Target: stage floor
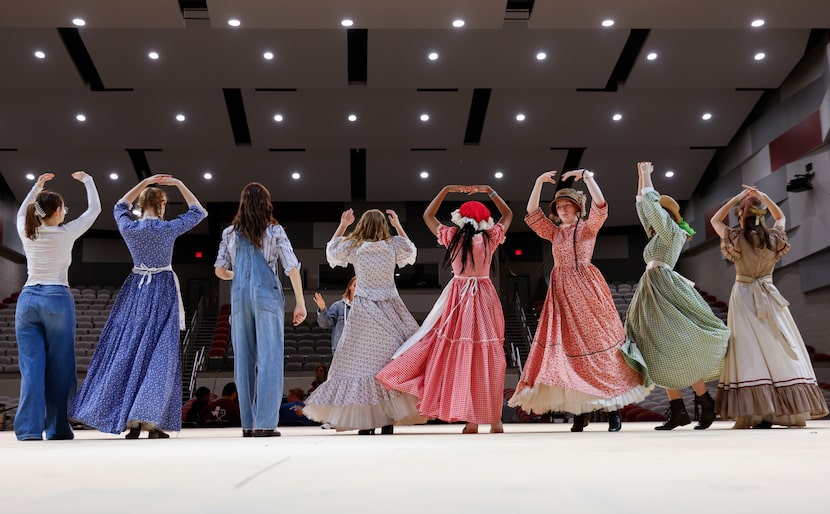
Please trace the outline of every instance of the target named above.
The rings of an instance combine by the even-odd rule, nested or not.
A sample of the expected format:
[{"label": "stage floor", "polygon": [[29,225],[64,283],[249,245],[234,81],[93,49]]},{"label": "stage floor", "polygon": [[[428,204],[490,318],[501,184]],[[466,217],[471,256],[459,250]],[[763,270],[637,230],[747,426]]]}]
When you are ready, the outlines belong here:
[{"label": "stage floor", "polygon": [[46,512],[121,513],[337,513],[522,513],[526,512],[669,513],[736,513],[826,512],[830,503],[830,420],[808,422],[807,429],[730,430],[732,422],[717,422],[707,431],[695,431],[689,426],[669,432],[654,432],[655,423],[626,423],[620,433],[608,433],[605,423],[592,424],[582,433],[570,433],[567,424],[506,424],[504,434],[461,435],[462,424],[396,427],[396,435],[357,436],[355,432],[338,433],[316,427],[284,427],[280,438],[242,438],[240,429],[188,429],[166,440],[129,440],[92,431],[77,431],[75,441],[17,442],[12,431],[0,432],[0,511],[11,513]]}]

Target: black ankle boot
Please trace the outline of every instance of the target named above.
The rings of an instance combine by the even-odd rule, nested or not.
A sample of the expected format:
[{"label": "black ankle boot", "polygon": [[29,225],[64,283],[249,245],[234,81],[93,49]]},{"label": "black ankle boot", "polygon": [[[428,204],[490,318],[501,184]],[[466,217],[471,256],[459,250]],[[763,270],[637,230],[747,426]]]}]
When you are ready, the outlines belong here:
[{"label": "black ankle boot", "polygon": [[666,420],[664,424],[654,428],[657,430],[671,430],[679,426],[683,426],[689,424],[691,421],[682,399],[675,400],[671,400],[670,405],[665,414]]},{"label": "black ankle boot", "polygon": [[588,414],[578,414],[574,416],[573,424],[570,430],[572,432],[582,432],[584,427],[588,426],[589,422]]},{"label": "black ankle boot", "polygon": [[384,435],[390,435],[394,434],[394,430],[393,425],[386,425],[381,428],[381,434]]},{"label": "black ankle boot", "polygon": [[620,414],[618,410],[614,410],[607,413],[609,426],[608,431],[611,432],[617,432],[621,430],[622,423]]},{"label": "black ankle boot", "polygon": [[696,430],[703,430],[709,428],[715,419],[716,415],[715,408],[715,400],[710,396],[708,392],[706,392],[700,396],[695,395],[696,403],[700,404],[700,413],[698,423],[694,428]]}]

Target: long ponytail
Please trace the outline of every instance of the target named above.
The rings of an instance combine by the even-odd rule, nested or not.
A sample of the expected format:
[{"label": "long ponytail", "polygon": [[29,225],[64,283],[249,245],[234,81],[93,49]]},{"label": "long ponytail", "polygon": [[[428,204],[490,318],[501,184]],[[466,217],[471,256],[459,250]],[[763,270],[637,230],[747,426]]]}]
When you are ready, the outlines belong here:
[{"label": "long ponytail", "polygon": [[55,214],[57,210],[64,205],[62,197],[57,193],[44,190],[37,195],[35,201],[26,207],[26,211],[24,232],[26,237],[31,240],[36,240],[38,235],[38,229],[42,224],[42,218],[48,218]]}]

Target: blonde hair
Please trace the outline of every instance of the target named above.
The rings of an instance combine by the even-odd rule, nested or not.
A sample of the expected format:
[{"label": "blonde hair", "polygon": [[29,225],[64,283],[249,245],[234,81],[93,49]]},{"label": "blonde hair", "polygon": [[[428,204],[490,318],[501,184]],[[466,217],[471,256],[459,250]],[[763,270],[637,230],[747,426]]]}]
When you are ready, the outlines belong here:
[{"label": "blonde hair", "polygon": [[384,213],[377,209],[371,209],[364,212],[357,223],[352,233],[344,239],[352,241],[355,246],[365,242],[388,241],[391,237],[391,233],[389,227],[389,223]]},{"label": "blonde hair", "polygon": [[142,214],[148,212],[157,217],[162,218],[164,205],[167,201],[167,195],[159,188],[153,187],[149,187],[140,192],[138,199],[138,204]]}]

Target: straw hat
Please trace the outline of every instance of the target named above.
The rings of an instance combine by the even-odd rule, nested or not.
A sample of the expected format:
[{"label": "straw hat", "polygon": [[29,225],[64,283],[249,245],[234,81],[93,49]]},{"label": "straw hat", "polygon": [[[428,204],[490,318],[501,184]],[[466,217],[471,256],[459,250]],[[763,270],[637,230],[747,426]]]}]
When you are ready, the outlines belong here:
[{"label": "straw hat", "polygon": [[680,212],[680,207],[676,200],[670,196],[666,195],[660,195],[659,203],[672,217],[676,223],[680,223],[682,219]]},{"label": "straw hat", "polygon": [[556,223],[561,221],[557,215],[556,217],[556,202],[559,200],[567,200],[574,204],[578,210],[578,216],[584,219],[586,215],[586,211],[585,207],[586,201],[586,195],[581,191],[571,188],[563,188],[556,192],[553,200],[550,205],[551,217]]}]

